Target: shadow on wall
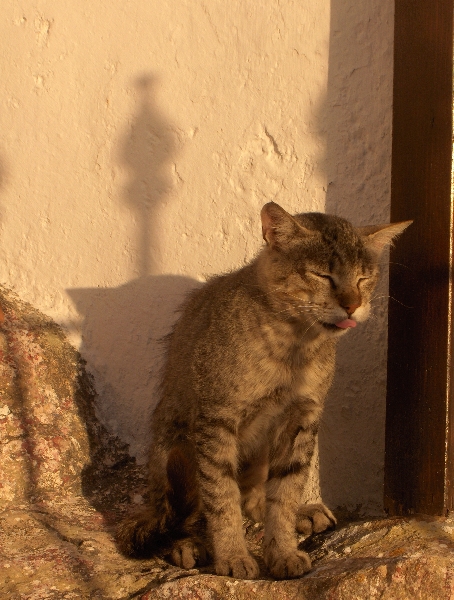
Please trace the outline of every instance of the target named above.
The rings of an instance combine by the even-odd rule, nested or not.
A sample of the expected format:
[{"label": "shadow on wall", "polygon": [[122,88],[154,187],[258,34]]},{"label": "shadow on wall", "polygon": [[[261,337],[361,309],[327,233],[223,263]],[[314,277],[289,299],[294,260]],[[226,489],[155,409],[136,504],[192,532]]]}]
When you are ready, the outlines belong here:
[{"label": "shadow on wall", "polygon": [[[389,206],[382,201],[383,191],[390,180],[389,165],[391,126],[389,118],[390,94],[386,57],[389,47],[374,48],[364,42],[371,28],[377,44],[383,43],[373,28],[386,23],[387,2],[381,6],[380,19],[367,17],[373,8],[346,0],[331,0],[330,44],[327,95],[323,121],[325,130],[327,151],[325,165],[328,184],[325,211],[346,218],[356,225],[387,223]],[[383,260],[382,277],[376,291],[371,317],[367,323],[348,333],[339,344],[335,381],[327,399],[319,437],[320,487],[323,500],[332,507],[342,506],[350,510],[373,514],[382,512],[386,381],[387,325],[387,257]],[[389,142],[389,153],[383,141],[387,135]],[[388,11],[390,20],[393,12]]]},{"label": "shadow on wall", "polygon": [[95,378],[99,395],[98,414],[111,431],[130,443],[130,451],[140,459],[144,458],[150,412],[155,394],[155,384],[162,361],[162,348],[159,341],[169,330],[175,319],[175,311],[188,290],[201,283],[185,276],[159,275],[160,252],[159,219],[161,211],[167,202],[172,183],[171,173],[172,163],[177,147],[175,131],[160,113],[153,96],[154,77],[145,74],[135,81],[138,92],[138,107],[132,123],[119,143],[118,162],[130,172],[130,178],[123,192],[123,200],[133,213],[137,227],[136,265],[140,277],[116,288],[91,288],[66,290],[83,319],[81,354],[87,360]]},{"label": "shadow on wall", "polygon": [[[159,274],[160,254],[159,217],[167,202],[172,178],[171,168],[178,141],[172,127],[160,113],[153,98],[153,78],[146,76],[136,80],[139,97],[135,118],[120,142],[119,162],[129,170],[131,177],[123,192],[123,199],[135,216],[137,224],[137,262],[138,278],[117,288],[71,289],[68,293],[83,317],[81,354],[86,358],[95,377],[100,395],[99,415],[112,431],[131,444],[131,453],[144,458],[144,441],[147,437],[148,419],[155,397],[155,385],[162,359],[162,349],[158,341],[170,328],[175,318],[174,311],[187,291],[198,283],[193,279]],[[384,405],[386,377],[386,301],[377,306],[377,319],[349,334],[341,350],[337,378],[327,402],[319,443],[320,465],[320,485],[323,498],[331,506],[369,503],[367,509],[380,508],[382,500],[381,481],[384,451]],[[357,198],[362,192],[358,177],[355,186],[349,181],[349,165],[341,162],[352,158],[358,170],[369,168],[372,147],[367,147],[367,141],[377,139],[381,133],[371,130],[368,118],[370,107],[384,101],[379,95],[369,93],[370,78],[358,73],[358,57],[362,48],[356,40],[367,16],[364,6],[345,0],[332,0],[327,102],[320,107],[319,120],[325,127],[319,134],[327,137],[326,167],[329,182],[332,177],[336,184],[328,186],[326,211],[347,217],[358,225],[367,213],[373,223],[380,215],[365,212]],[[343,148],[355,148],[356,155],[343,154]],[[341,172],[334,172],[340,163],[346,169]]]},{"label": "shadow on wall", "polygon": [[150,75],[144,75],[137,78],[135,85],[139,95],[139,104],[136,116],[120,144],[119,163],[126,168],[130,175],[130,180],[123,191],[123,200],[133,213],[137,224],[137,265],[140,278],[159,272],[159,261],[161,250],[159,243],[159,221],[162,207],[166,204],[168,192],[172,189],[171,168],[173,158],[177,150],[177,137],[174,130],[161,114],[154,100],[153,87],[156,78]]}]

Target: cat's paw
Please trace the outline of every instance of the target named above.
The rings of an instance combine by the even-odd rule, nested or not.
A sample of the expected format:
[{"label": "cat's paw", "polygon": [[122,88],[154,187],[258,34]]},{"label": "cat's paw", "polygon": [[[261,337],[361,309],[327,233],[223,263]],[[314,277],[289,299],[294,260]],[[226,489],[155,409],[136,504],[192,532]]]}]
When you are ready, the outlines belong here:
[{"label": "cat's paw", "polygon": [[249,555],[245,555],[241,556],[233,556],[223,560],[217,560],[215,564],[215,570],[218,575],[228,576],[230,575],[235,578],[240,579],[256,579],[259,575],[259,568],[257,562]]},{"label": "cat's paw", "polygon": [[303,575],[311,569],[311,562],[308,554],[303,551],[295,551],[290,554],[278,556],[274,552],[271,560],[266,561],[268,569],[271,575],[277,579],[285,579],[301,577]]},{"label": "cat's paw", "polygon": [[297,513],[296,522],[296,530],[300,533],[306,535],[310,535],[313,533],[319,533],[335,527],[338,522],[333,514],[324,504],[320,503],[321,504],[308,504],[300,506]]},{"label": "cat's paw", "polygon": [[207,564],[207,553],[205,547],[199,540],[192,538],[184,538],[174,542],[169,557],[172,563],[181,568],[187,569],[191,569],[195,566],[202,566]]},{"label": "cat's paw", "polygon": [[249,492],[243,501],[243,510],[246,516],[250,518],[255,522],[263,522],[265,518],[265,514],[266,502],[265,492],[263,486],[259,488],[255,488]]}]

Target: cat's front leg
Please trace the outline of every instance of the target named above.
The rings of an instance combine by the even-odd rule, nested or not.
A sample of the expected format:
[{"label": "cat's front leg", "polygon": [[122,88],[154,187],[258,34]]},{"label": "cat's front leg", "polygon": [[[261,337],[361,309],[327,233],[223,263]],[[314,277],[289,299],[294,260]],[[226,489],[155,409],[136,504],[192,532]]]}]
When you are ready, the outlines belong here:
[{"label": "cat's front leg", "polygon": [[317,430],[317,423],[304,427],[294,423],[289,423],[284,432],[275,441],[275,450],[271,453],[269,477],[267,484],[267,495],[264,542],[264,560],[271,574],[278,579],[299,577],[311,569],[311,562],[309,556],[306,552],[298,550],[298,545],[295,526],[297,512],[300,506],[300,501],[308,475],[310,464],[314,449]]},{"label": "cat's front leg", "polygon": [[257,563],[247,549],[242,526],[241,497],[237,480],[238,460],[237,437],[233,427],[227,425],[223,426],[217,419],[215,426],[206,424],[196,437],[199,488],[212,545],[215,563],[215,569],[217,574],[243,579],[256,579],[260,572]]}]

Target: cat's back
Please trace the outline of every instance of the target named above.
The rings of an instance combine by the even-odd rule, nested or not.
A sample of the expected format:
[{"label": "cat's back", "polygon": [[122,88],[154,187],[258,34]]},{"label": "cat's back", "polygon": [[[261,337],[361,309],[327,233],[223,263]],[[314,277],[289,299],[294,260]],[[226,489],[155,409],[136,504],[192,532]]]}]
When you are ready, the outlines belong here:
[{"label": "cat's back", "polygon": [[255,267],[250,264],[240,270],[213,277],[202,286],[191,291],[179,309],[180,316],[166,340],[166,354],[161,383],[161,397],[155,412],[155,422],[165,423],[178,422],[184,430],[183,421],[192,421],[194,417],[194,409],[198,402],[196,390],[206,386],[222,388],[233,373],[237,372],[244,347],[244,338],[250,335],[252,296],[257,294]]},{"label": "cat's back", "polygon": [[178,339],[179,344],[193,343],[197,338],[209,336],[212,332],[218,335],[223,331],[237,328],[240,323],[247,319],[249,314],[257,310],[264,301],[264,295],[258,286],[255,264],[251,263],[239,270],[216,276],[210,279],[201,287],[190,292],[178,311],[182,314],[176,324],[171,335],[172,341]]}]

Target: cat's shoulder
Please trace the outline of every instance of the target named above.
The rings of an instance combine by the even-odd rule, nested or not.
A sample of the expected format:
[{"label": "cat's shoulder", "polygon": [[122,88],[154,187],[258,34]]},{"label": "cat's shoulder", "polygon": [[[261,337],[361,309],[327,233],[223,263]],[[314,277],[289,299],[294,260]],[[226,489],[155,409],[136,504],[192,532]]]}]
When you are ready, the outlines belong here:
[{"label": "cat's shoulder", "polygon": [[206,301],[210,303],[221,299],[225,300],[240,296],[251,294],[257,285],[255,269],[255,265],[251,263],[239,269],[208,277],[205,283],[201,286],[191,290],[187,295],[185,301],[185,305],[202,301]]}]

